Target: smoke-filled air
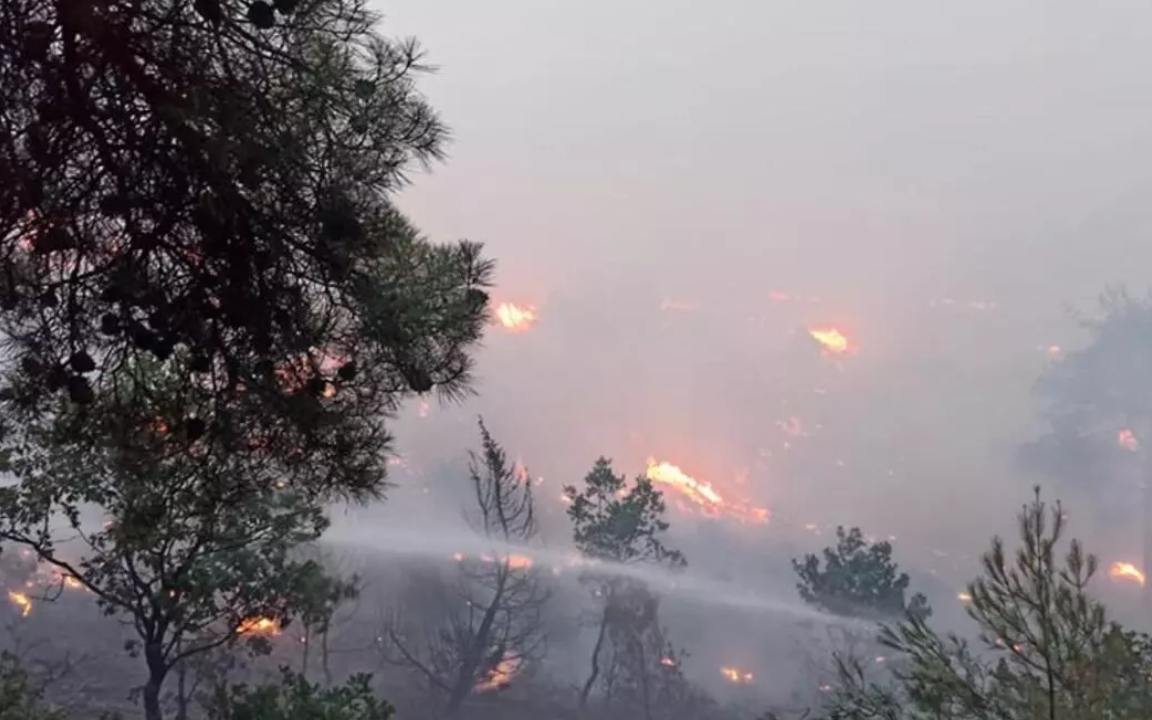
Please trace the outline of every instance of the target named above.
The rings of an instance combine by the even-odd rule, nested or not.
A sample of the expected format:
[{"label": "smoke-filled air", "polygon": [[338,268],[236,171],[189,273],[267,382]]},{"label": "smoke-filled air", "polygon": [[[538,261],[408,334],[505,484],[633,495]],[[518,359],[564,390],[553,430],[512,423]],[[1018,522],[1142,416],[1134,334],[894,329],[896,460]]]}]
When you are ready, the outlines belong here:
[{"label": "smoke-filled air", "polygon": [[1152,87],[1152,6],[1139,3],[687,2],[376,0],[0,0],[0,720],[1145,720],[1152,710],[1152,414]]}]

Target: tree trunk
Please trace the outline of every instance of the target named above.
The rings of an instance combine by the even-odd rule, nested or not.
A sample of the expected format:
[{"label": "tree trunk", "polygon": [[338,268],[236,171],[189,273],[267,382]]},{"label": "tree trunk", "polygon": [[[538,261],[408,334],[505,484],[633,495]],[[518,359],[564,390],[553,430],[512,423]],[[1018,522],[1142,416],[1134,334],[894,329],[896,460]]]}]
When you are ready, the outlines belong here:
[{"label": "tree trunk", "polygon": [[311,641],[312,634],[310,626],[305,623],[304,631],[301,670],[302,677],[307,681],[308,675]]},{"label": "tree trunk", "polygon": [[162,687],[168,669],[164,659],[161,643],[157,641],[148,641],[145,645],[144,655],[149,672],[149,677],[142,694],[145,720],[163,720],[163,714],[160,700]]},{"label": "tree trunk", "polygon": [[600,674],[599,659],[605,640],[608,622],[608,616],[611,599],[609,599],[605,606],[600,625],[596,642],[592,653],[590,674],[581,691],[579,702],[579,708],[584,709],[587,705],[587,700]]},{"label": "tree trunk", "polygon": [[188,714],[189,700],[186,679],[187,672],[185,663],[181,661],[177,669],[177,711],[176,720],[188,720]]},{"label": "tree trunk", "polygon": [[641,670],[641,682],[642,698],[645,720],[652,720],[651,703],[651,697],[649,683],[649,669],[647,663],[647,655],[644,648],[642,639],[635,640],[639,657],[639,666]]},{"label": "tree trunk", "polygon": [[330,664],[329,635],[330,628],[326,624],[321,635],[321,652],[322,668],[326,685],[332,686],[332,676]]}]

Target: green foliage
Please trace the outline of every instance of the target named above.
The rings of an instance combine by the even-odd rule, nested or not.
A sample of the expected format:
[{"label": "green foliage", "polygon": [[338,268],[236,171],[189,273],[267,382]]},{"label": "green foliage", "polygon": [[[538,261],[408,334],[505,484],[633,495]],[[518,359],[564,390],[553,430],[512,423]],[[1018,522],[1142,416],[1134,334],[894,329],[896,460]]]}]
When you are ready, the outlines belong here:
[{"label": "green foliage", "polygon": [[62,711],[51,709],[44,701],[44,690],[35,683],[33,679],[15,656],[8,652],[0,652],[0,720],[66,720]]},{"label": "green foliage", "polygon": [[647,477],[640,475],[629,489],[625,477],[615,475],[608,459],[600,457],[585,479],[583,490],[565,485],[564,494],[569,502],[567,513],[573,525],[573,538],[577,548],[585,557],[620,563],[655,562],[675,568],[684,566],[686,561],[681,552],[667,548],[660,536],[669,529],[669,523],[663,519],[666,508],[661,494]]},{"label": "green foliage", "polygon": [[[318,586],[329,594],[336,591],[316,562],[297,558],[296,548],[319,537],[328,526],[323,505],[333,494],[314,482],[293,483],[299,476],[278,474],[279,465],[254,454],[237,454],[203,434],[190,439],[186,423],[167,418],[195,417],[205,423],[222,421],[211,405],[170,368],[149,360],[123,366],[117,376],[120,393],[99,393],[85,407],[65,406],[57,416],[36,418],[7,438],[16,484],[0,489],[0,539],[25,547],[85,585],[106,613],[127,619],[138,636],[126,649],[143,655],[150,675],[143,694],[150,718],[158,718],[157,700],[164,677],[174,666],[189,657],[238,640],[241,621],[257,617],[271,618],[283,625],[300,612],[316,615],[324,601],[314,597]],[[126,405],[149,410],[150,423],[136,425],[133,414],[119,412]],[[257,653],[268,650],[267,637],[248,633],[242,637]],[[81,547],[57,544],[60,537],[82,537]]]},{"label": "green foliage", "polygon": [[961,720],[987,718],[1005,720],[1143,720],[1152,706],[1152,641],[1145,635],[1128,631],[1108,618],[1104,607],[1088,594],[1087,587],[1096,569],[1096,560],[1073,539],[1062,560],[1057,556],[1065,525],[1060,504],[1050,509],[1037,497],[1019,514],[1021,549],[1010,559],[998,537],[983,558],[983,574],[969,586],[969,614],[979,627],[979,650],[958,635],[939,635],[922,618],[912,617],[884,629],[880,639],[901,657],[892,685],[865,683],[858,664],[841,662],[842,685],[824,716],[832,720],[879,718],[886,720]]},{"label": "green foliage", "polygon": [[285,668],[282,672],[280,683],[253,687],[238,685],[218,694],[206,707],[208,720],[391,720],[395,710],[390,704],[376,696],[371,687],[371,676],[362,674],[354,676],[343,686],[326,688],[309,682],[302,676],[291,672]]},{"label": "green foliage", "polygon": [[888,542],[867,543],[859,527],[846,532],[843,527],[837,527],[837,546],[823,549],[823,567],[819,556],[808,554],[803,561],[793,560],[793,566],[800,579],[797,587],[802,598],[806,602],[834,614],[875,619],[898,617],[906,613],[922,618],[929,617],[931,610],[924,595],[916,593],[906,602],[909,579],[907,573],[898,573],[898,566],[892,558],[892,545]]},{"label": "green foliage", "polygon": [[[585,479],[583,491],[571,485],[563,487],[568,504],[567,513],[573,527],[573,539],[578,550],[589,559],[625,564],[654,563],[677,570],[688,564],[682,553],[665,545],[662,536],[670,527],[664,516],[666,508],[661,494],[647,477],[639,475],[630,489],[624,476],[616,476],[608,459],[600,457]],[[594,595],[602,606],[597,637],[592,653],[590,673],[581,690],[580,704],[583,709],[600,675],[600,657],[621,603],[629,589],[639,584],[608,572],[586,572],[581,577],[581,581],[594,587]]]},{"label": "green foliage", "polygon": [[438,159],[447,132],[414,84],[425,69],[416,43],[384,39],[366,0],[193,0],[109,0],[63,4],[33,0],[5,0],[0,6],[0,231],[0,329],[8,344],[1,370],[8,412],[19,417],[56,412],[58,397],[83,406],[118,388],[113,379],[122,366],[149,358],[177,369],[233,421],[205,424],[197,432],[227,443],[239,423],[261,436],[261,448],[235,448],[327,468],[328,479],[379,490],[385,476],[386,419],[410,395],[438,390],[455,397],[468,389],[473,348],[485,328],[492,265],[473,242],[438,247],[425,240],[391,202],[410,168]]},{"label": "green foliage", "polygon": [[335,611],[341,604],[359,598],[361,587],[359,577],[355,575],[347,579],[331,577],[318,562],[310,562],[301,567],[303,571],[297,579],[297,596],[299,600],[296,607],[300,621],[310,631],[314,630],[322,634],[328,631]]}]

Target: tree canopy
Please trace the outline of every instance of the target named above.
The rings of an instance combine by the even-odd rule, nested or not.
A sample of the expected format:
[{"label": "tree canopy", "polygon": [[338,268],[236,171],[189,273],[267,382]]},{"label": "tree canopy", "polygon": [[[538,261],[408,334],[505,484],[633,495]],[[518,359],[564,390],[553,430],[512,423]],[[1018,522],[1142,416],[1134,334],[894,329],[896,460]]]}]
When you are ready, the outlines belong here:
[{"label": "tree canopy", "polygon": [[822,716],[828,720],[917,720],[921,718],[995,718],[999,720],[1134,720],[1147,717],[1152,697],[1147,679],[1152,672],[1152,643],[1146,635],[1129,631],[1108,617],[1106,610],[1087,590],[1098,563],[1075,539],[1064,548],[1065,517],[1059,503],[1049,508],[1037,490],[1035,498],[1019,515],[1020,548],[1010,556],[998,537],[982,558],[983,572],[968,588],[971,600],[967,611],[979,628],[978,646],[958,636],[937,634],[921,617],[911,616],[884,629],[880,639],[901,657],[901,669],[886,683],[865,683],[860,664],[841,663],[842,684]]},{"label": "tree canopy", "polygon": [[[376,29],[377,18],[361,0],[193,0],[107,0],[57,3],[46,0],[6,0],[0,6],[0,248],[0,331],[6,340],[4,398],[13,419],[56,410],[59,394],[84,407],[100,391],[116,391],[117,370],[146,356],[176,369],[216,407],[215,422],[188,416],[166,419],[194,440],[202,435],[226,441],[247,424],[267,454],[315,459],[358,490],[377,489],[384,476],[385,417],[412,392],[463,392],[469,379],[470,349],[483,332],[491,267],[474,243],[433,246],[391,205],[391,194],[403,184],[407,167],[440,157],[446,130],[414,86],[423,68],[416,44],[386,40]],[[144,408],[124,408],[136,422],[151,422]]]},{"label": "tree canopy", "polygon": [[908,612],[922,618],[931,614],[926,597],[921,593],[905,598],[910,581],[907,574],[901,572],[892,557],[892,545],[888,542],[867,543],[859,527],[847,531],[840,525],[837,529],[837,545],[823,549],[822,558],[814,554],[807,555],[803,561],[793,560],[793,567],[800,579],[797,586],[803,601],[835,614],[876,619],[898,617]]}]

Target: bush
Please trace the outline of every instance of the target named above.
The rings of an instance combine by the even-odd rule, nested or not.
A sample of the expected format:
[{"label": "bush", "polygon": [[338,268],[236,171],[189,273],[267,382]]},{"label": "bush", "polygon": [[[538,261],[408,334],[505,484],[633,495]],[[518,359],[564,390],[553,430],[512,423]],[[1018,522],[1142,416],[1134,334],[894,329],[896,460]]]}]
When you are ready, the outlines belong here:
[{"label": "bush", "polygon": [[354,675],[344,686],[327,688],[309,682],[302,676],[283,667],[280,682],[254,687],[242,684],[220,693],[207,705],[208,720],[391,720],[395,710],[389,703],[376,697],[371,688],[371,676],[366,674]]}]

